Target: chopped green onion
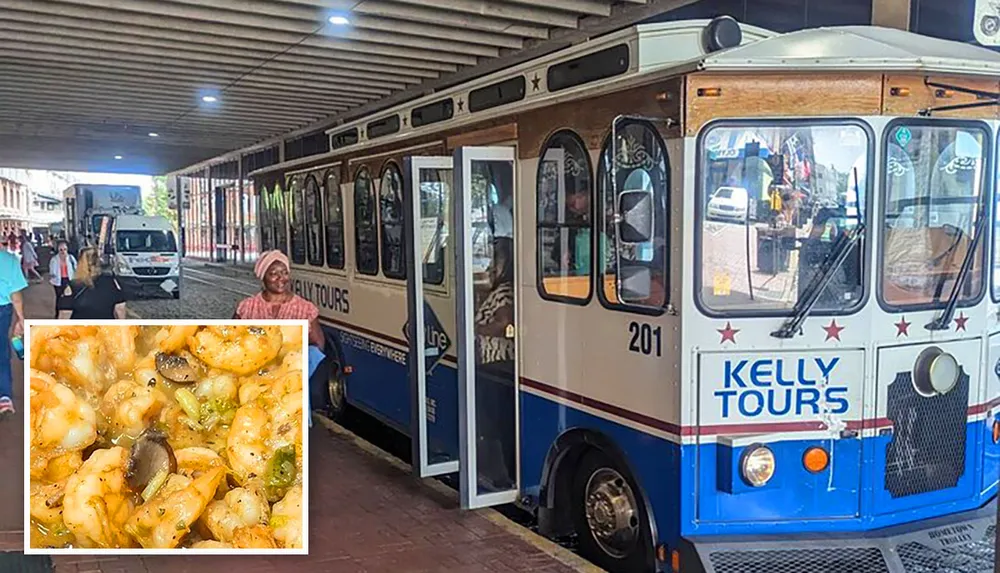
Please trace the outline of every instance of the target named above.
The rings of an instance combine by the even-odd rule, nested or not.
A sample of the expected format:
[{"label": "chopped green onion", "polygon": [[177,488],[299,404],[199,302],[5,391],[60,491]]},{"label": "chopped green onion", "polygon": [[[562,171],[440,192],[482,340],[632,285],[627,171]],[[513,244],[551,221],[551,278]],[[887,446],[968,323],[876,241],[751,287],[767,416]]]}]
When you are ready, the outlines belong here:
[{"label": "chopped green onion", "polygon": [[189,390],[185,388],[180,388],[175,391],[175,396],[178,402],[181,407],[191,420],[195,421],[200,419],[200,404],[196,396]]},{"label": "chopped green onion", "polygon": [[166,481],[169,473],[165,470],[162,470],[154,475],[141,494],[144,501],[148,501],[156,494]]},{"label": "chopped green onion", "polygon": [[293,485],[297,472],[295,452],[295,447],[290,445],[278,449],[268,462],[265,477],[265,484],[269,500],[279,498],[284,495],[284,490]]}]

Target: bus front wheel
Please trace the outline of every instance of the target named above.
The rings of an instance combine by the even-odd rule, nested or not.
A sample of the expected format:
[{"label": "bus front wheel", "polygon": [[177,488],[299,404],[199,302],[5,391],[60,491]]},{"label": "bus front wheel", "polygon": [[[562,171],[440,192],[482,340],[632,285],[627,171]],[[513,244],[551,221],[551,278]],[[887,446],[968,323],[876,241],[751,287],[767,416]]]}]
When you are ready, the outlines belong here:
[{"label": "bus front wheel", "polygon": [[613,573],[635,573],[652,571],[654,567],[653,552],[649,519],[637,485],[627,470],[620,467],[605,453],[597,449],[592,449],[586,453],[580,461],[572,486],[572,516],[580,553],[595,564]]},{"label": "bus front wheel", "polygon": [[346,409],[346,380],[339,364],[335,363],[331,365],[327,384],[328,396],[328,401],[327,408],[330,419],[338,422],[342,420]]}]

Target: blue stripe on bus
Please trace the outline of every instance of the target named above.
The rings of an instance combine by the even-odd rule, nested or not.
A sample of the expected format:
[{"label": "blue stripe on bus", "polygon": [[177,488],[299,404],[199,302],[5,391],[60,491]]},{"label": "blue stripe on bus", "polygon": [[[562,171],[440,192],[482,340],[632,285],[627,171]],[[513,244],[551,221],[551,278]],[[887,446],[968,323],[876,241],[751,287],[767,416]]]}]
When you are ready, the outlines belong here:
[{"label": "blue stripe on bus", "polygon": [[[961,499],[956,499],[956,488],[893,500],[882,486],[883,467],[876,458],[879,451],[882,459],[890,436],[872,437],[861,440],[838,440],[832,449],[833,487],[828,470],[815,476],[802,469],[802,454],[812,445],[829,445],[829,441],[791,439],[769,444],[776,454],[778,471],[773,483],[759,489],[733,484],[736,494],[720,490],[719,467],[736,469],[743,447],[727,452],[728,447],[714,443],[682,445],[532,392],[521,392],[521,478],[523,492],[537,497],[545,459],[560,434],[575,427],[598,432],[617,444],[654,512],[659,540],[673,547],[680,536],[727,534],[791,534],[831,531],[863,531],[978,508],[997,493],[996,471],[1000,468],[1000,446],[992,444],[992,418],[968,423],[967,469],[959,483]],[[333,328],[341,341],[346,362],[355,369],[348,382],[348,401],[404,433],[410,434],[410,390],[404,352],[375,339]],[[457,372],[453,367],[440,363],[428,378],[430,446],[453,460],[458,452]],[[868,491],[862,491],[862,466],[878,473],[867,480]],[[681,484],[697,482],[697,487],[682,490]],[[696,462],[700,462],[706,470],[696,473]],[[874,508],[882,508],[886,513],[874,516]],[[976,444],[988,444],[984,453]]]}]

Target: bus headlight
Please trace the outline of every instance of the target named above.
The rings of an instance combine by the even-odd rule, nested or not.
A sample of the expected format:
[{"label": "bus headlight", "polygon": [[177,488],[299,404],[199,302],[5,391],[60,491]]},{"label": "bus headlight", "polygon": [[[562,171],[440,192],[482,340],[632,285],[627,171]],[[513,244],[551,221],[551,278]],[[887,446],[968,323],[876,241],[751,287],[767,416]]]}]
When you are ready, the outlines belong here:
[{"label": "bus headlight", "polygon": [[752,486],[757,487],[763,486],[770,481],[774,474],[776,466],[773,452],[768,447],[761,445],[757,445],[749,447],[743,454],[740,466],[743,479]]},{"label": "bus headlight", "polygon": [[957,384],[961,374],[961,367],[954,356],[936,347],[930,347],[921,352],[916,361],[912,373],[914,386],[919,393],[924,396],[930,396],[948,394]]}]

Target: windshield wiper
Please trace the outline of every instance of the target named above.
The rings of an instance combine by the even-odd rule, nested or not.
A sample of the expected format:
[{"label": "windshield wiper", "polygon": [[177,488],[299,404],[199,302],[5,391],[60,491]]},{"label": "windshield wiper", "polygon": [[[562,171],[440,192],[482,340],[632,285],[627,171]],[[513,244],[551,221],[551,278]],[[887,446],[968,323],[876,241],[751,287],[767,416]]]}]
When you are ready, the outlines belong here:
[{"label": "windshield wiper", "polygon": [[971,272],[978,244],[985,226],[985,201],[981,199],[977,223],[968,249],[966,253],[947,302],[941,314],[924,327],[928,330],[947,330],[952,320],[960,292],[965,280]]},{"label": "windshield wiper", "polygon": [[864,222],[859,221],[858,225],[851,230],[847,235],[842,235],[838,242],[824,260],[792,310],[792,314],[777,331],[772,332],[771,336],[784,339],[791,338],[800,330],[802,324],[817,303],[821,295],[864,234],[865,228]]}]

